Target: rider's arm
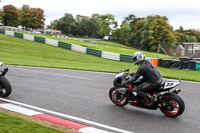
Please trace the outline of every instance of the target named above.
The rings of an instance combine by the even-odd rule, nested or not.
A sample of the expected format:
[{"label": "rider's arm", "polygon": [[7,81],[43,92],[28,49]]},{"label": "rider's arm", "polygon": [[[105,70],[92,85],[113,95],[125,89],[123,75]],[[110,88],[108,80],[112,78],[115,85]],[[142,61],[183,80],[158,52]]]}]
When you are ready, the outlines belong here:
[{"label": "rider's arm", "polygon": [[126,84],[132,83],[138,79],[139,77],[143,75],[144,71],[144,69],[140,67],[139,67],[137,71],[134,75],[135,76],[133,76],[129,79],[126,81]]}]

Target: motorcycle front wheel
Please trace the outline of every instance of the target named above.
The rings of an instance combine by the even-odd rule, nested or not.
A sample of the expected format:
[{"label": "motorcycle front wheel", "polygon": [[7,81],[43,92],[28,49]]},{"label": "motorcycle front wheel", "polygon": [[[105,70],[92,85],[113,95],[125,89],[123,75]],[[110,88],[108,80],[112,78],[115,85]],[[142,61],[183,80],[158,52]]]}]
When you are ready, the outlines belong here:
[{"label": "motorcycle front wheel", "polygon": [[110,99],[115,105],[120,106],[124,106],[128,104],[128,99],[126,94],[122,94],[118,89],[120,88],[117,87],[112,87],[111,89],[110,87],[109,94]]},{"label": "motorcycle front wheel", "polygon": [[0,97],[6,97],[10,95],[12,91],[12,87],[10,83],[5,77],[1,75],[0,78]]},{"label": "motorcycle front wheel", "polygon": [[163,95],[162,99],[166,105],[167,106],[163,107],[160,108],[161,112],[163,112],[166,116],[173,117],[177,117],[181,115],[184,111],[185,109],[185,105],[183,100],[179,95],[173,94],[169,94],[164,96]]}]

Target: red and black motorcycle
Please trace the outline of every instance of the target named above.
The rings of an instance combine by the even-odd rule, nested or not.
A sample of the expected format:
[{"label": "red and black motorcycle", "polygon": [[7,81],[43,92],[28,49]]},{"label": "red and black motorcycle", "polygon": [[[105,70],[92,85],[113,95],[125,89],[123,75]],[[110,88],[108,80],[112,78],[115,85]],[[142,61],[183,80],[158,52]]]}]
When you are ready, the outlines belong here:
[{"label": "red and black motorcycle", "polygon": [[[115,77],[113,80],[114,87],[110,88],[109,95],[110,98],[112,102],[118,106],[124,106],[128,104],[128,103],[131,105],[143,108],[155,110],[159,108],[160,108],[161,112],[162,112],[167,116],[171,117],[175,117],[179,116],[183,113],[185,109],[185,105],[183,99],[177,94],[181,91],[180,89],[170,90],[172,89],[181,83],[181,80],[167,81],[163,83],[162,84],[159,88],[155,89],[158,91],[154,92],[150,92],[149,94],[154,96],[158,99],[157,102],[156,102],[150,106],[148,106],[150,100],[149,98],[133,96],[132,91],[133,93],[134,88],[135,87],[130,84],[128,84],[127,87],[123,87],[121,86],[123,82],[129,79],[134,74],[129,73],[129,69],[122,69]],[[142,83],[142,80],[139,79],[138,83]]]}]

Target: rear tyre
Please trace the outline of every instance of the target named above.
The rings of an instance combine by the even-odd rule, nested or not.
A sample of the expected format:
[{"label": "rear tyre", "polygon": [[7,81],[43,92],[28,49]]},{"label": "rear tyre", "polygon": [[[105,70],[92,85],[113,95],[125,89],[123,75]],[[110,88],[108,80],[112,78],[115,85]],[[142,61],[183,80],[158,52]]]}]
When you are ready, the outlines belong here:
[{"label": "rear tyre", "polygon": [[173,117],[177,117],[181,115],[184,111],[185,109],[185,105],[183,100],[179,95],[170,93],[171,94],[164,95],[162,98],[162,99],[166,105],[166,107],[162,107],[160,108],[161,112],[165,114],[166,116]]},{"label": "rear tyre", "polygon": [[0,97],[6,97],[10,95],[12,91],[12,87],[10,83],[4,76],[0,76]]},{"label": "rear tyre", "polygon": [[121,92],[118,90],[120,88],[116,87],[112,87],[111,89],[110,87],[109,96],[110,98],[113,103],[118,106],[124,106],[128,104],[128,99],[126,94],[119,93]]}]

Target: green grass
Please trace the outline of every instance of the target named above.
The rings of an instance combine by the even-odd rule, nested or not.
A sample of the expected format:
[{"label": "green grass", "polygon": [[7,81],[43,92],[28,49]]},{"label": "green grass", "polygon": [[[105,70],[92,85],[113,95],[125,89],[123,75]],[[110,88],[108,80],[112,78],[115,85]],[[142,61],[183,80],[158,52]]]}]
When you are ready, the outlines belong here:
[{"label": "green grass", "polygon": [[[92,71],[96,71],[116,73],[117,72],[123,67],[130,68],[131,71],[135,71],[137,70],[137,66],[136,66],[131,63],[114,61],[100,58],[93,56],[80,53],[61,48],[55,47],[40,43],[34,42],[0,34],[0,61],[6,63],[4,64],[32,66],[51,67],[57,68],[74,69]],[[180,77],[185,80],[197,81],[200,82],[200,71],[184,70],[169,69],[163,68],[158,67],[159,70],[164,78],[170,78],[177,79]]]},{"label": "green grass", "polygon": [[39,124],[36,123],[30,120],[28,120],[24,118],[14,115],[8,114],[9,113],[0,112],[0,133],[66,133],[66,132],[58,130]]},{"label": "green grass", "polygon": [[[60,41],[65,42],[82,46],[98,50],[110,52],[116,53],[129,55],[133,55],[134,52],[138,51],[138,49],[133,48],[119,43],[107,41],[96,41],[96,43],[92,43],[88,42],[78,41],[79,40],[86,40],[87,38],[83,38],[84,39],[79,38],[69,39],[64,38],[60,38],[49,36],[37,34],[28,34],[40,37],[52,39]],[[143,51],[147,57],[157,58],[157,53],[150,52],[144,51]],[[162,59],[169,59],[169,57],[167,55],[159,54],[159,58]],[[88,38],[88,39],[94,40],[94,38]],[[176,57],[171,57],[176,59],[178,58]],[[27,34],[29,33],[25,33],[23,34]],[[19,32],[22,33],[24,32]],[[141,49],[140,51],[142,51]]]},{"label": "green grass", "polygon": [[61,48],[55,47],[40,43],[25,40],[0,34],[0,61],[7,63],[5,64],[20,65],[36,66],[51,67],[63,68],[76,69],[85,70],[100,71],[111,72],[115,72],[119,71],[119,67],[120,68],[127,65],[132,66],[131,63],[118,62],[100,58],[94,56],[86,55],[81,53],[75,52]]}]

